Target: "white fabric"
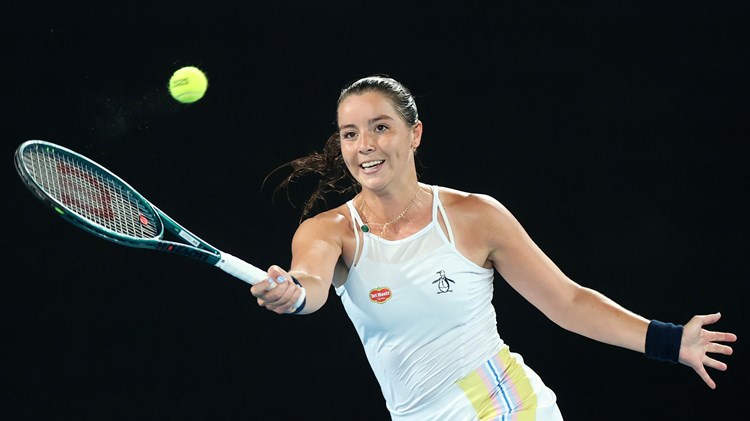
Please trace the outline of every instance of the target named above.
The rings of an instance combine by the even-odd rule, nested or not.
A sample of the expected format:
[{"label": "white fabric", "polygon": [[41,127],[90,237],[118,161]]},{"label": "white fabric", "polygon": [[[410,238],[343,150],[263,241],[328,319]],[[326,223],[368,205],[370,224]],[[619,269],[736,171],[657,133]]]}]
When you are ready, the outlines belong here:
[{"label": "white fabric", "polygon": [[[379,382],[389,410],[394,418],[417,415],[431,405],[446,405],[442,398],[459,399],[455,393],[455,382],[482,364],[498,352],[503,344],[497,332],[495,311],[491,301],[493,293],[493,270],[479,266],[462,256],[440,227],[438,213],[448,222],[438,196],[438,188],[433,186],[433,220],[423,229],[407,238],[394,241],[385,240],[369,232],[363,234],[361,256],[350,269],[346,282],[336,290],[363,344],[368,360]],[[357,231],[363,223],[351,200],[348,204]],[[380,292],[382,297],[387,296],[391,297],[383,302],[372,301],[370,294]]]}]

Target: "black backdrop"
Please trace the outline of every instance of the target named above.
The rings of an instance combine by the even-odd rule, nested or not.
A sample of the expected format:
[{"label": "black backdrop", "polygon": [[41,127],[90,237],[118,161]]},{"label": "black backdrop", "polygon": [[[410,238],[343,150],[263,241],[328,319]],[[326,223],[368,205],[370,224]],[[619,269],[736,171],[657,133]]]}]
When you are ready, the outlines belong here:
[{"label": "black backdrop", "polygon": [[[552,2],[510,6],[383,4],[337,6],[283,2],[221,10],[175,5],[138,10],[122,5],[105,11],[25,6],[34,13],[5,17],[16,21],[2,28],[3,90],[2,136],[6,226],[2,279],[3,383],[7,390],[0,413],[16,419],[388,419],[384,404],[353,329],[334,294],[321,312],[305,317],[278,317],[257,307],[246,285],[211,267],[183,258],[116,246],[78,231],[35,201],[18,180],[12,165],[13,150],[25,139],[44,139],[89,155],[128,181],[167,213],[216,246],[263,266],[289,263],[289,241],[298,221],[301,202],[312,183],[297,184],[289,193],[297,208],[273,192],[279,178],[263,178],[281,163],[319,148],[333,129],[337,93],[346,82],[373,73],[387,73],[409,86],[417,98],[425,131],[419,157],[423,182],[493,195],[511,209],[534,238],[568,275],[647,317],[684,323],[693,315],[722,310],[724,318],[715,328],[743,334],[745,320],[747,208],[747,12],[739,3],[622,5],[594,2],[572,6]],[[727,373],[712,371],[719,388],[711,392],[689,368],[651,361],[636,353],[603,345],[559,329],[499,280],[495,298],[500,334],[556,392],[566,420],[718,418],[740,414],[739,388],[746,382],[746,366],[740,341]],[[186,64],[203,68],[211,82],[205,99],[191,105],[176,104],[165,91],[169,74]]]}]

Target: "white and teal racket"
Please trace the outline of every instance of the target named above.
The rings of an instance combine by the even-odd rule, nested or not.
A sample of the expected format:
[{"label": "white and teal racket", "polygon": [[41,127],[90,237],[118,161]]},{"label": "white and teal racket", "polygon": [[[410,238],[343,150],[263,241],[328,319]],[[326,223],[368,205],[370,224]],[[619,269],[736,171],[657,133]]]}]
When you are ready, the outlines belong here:
[{"label": "white and teal racket", "polygon": [[[67,221],[97,236],[125,246],[150,249],[186,256],[211,264],[250,284],[255,284],[269,278],[266,272],[236,257],[215,248],[180,225],[148,201],[132,187],[110,171],[93,161],[73,151],[53,143],[37,140],[30,140],[21,144],[15,154],[15,163],[17,171],[27,187],[41,200],[52,208]],[[164,239],[165,229],[185,242],[169,241]],[[291,311],[301,307],[305,300],[305,290],[301,288],[302,294]]]}]

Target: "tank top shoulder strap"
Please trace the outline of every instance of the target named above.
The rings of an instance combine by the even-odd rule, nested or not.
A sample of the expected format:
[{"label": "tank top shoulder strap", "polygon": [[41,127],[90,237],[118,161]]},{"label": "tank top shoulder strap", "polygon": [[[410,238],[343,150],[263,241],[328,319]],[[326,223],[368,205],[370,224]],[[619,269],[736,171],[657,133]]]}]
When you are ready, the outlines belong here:
[{"label": "tank top shoulder strap", "polygon": [[453,232],[448,218],[444,208],[439,198],[439,186],[435,185],[431,185],[431,189],[433,193],[433,206],[432,217],[435,224],[440,233],[444,233],[440,225],[438,218],[438,211],[445,225],[448,236],[447,240],[452,244],[455,244]]},{"label": "tank top shoulder strap", "polygon": [[364,224],[353,203],[353,200],[348,200],[346,204],[349,210],[352,220],[353,230],[355,238],[355,248],[353,261],[351,266],[355,266],[359,259],[361,246],[360,235],[360,229]]}]

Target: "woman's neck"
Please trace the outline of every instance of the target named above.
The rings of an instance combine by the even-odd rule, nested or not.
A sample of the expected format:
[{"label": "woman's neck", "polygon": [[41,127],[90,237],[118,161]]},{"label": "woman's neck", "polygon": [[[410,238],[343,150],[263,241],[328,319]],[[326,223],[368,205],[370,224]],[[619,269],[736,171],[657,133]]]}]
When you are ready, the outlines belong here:
[{"label": "woman's neck", "polygon": [[363,230],[378,233],[382,236],[397,233],[403,225],[411,223],[424,207],[423,205],[425,201],[422,196],[429,195],[429,189],[416,182],[412,190],[408,192],[390,195],[382,195],[370,194],[366,191],[362,192],[359,198],[359,203],[355,202],[364,223]]}]

